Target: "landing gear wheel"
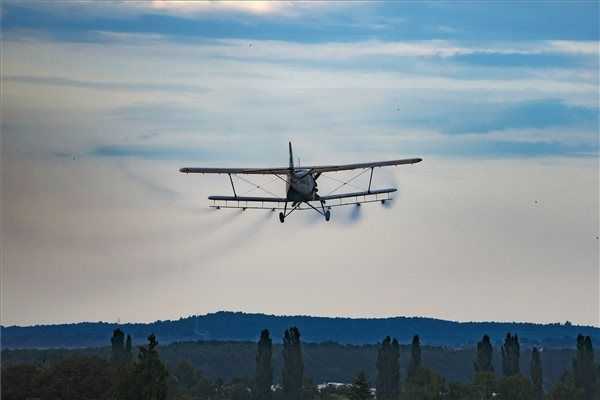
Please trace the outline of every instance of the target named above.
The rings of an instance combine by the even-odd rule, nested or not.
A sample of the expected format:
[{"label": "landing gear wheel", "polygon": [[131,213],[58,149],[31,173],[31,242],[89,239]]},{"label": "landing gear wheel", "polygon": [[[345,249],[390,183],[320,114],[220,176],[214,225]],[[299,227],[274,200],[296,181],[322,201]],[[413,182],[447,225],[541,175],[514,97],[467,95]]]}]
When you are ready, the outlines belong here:
[{"label": "landing gear wheel", "polygon": [[325,220],[328,221],[329,221],[331,216],[331,213],[328,209],[325,213]]},{"label": "landing gear wheel", "polygon": [[279,214],[279,219],[281,223],[284,223],[285,219],[284,215],[281,211]]}]

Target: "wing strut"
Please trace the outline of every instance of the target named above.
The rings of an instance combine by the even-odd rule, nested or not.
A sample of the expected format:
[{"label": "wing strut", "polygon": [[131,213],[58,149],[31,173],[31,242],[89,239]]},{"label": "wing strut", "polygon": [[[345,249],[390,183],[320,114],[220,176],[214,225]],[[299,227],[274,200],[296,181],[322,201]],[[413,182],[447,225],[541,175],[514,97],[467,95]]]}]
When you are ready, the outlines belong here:
[{"label": "wing strut", "polygon": [[371,185],[373,173],[374,168],[372,166],[371,168],[369,183],[368,192],[369,194],[371,190]]},{"label": "wing strut", "polygon": [[234,185],[231,175],[231,173],[229,173],[228,176],[229,176],[233,191],[234,195],[234,197],[238,197],[237,196]]}]

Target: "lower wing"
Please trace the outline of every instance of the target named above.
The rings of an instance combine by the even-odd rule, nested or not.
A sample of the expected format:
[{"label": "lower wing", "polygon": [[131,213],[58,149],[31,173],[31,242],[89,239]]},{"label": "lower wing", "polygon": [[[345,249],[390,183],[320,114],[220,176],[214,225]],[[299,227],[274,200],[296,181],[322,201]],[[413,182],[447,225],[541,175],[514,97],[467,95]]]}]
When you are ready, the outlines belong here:
[{"label": "lower wing", "polygon": [[209,196],[207,199],[217,201],[233,201],[256,202],[285,202],[289,201],[285,198],[273,197],[259,197],[237,196]]},{"label": "lower wing", "polygon": [[361,192],[343,193],[323,196],[319,196],[319,199],[324,201],[354,197],[359,197],[373,195],[392,193],[398,190],[394,188],[385,188],[387,189],[382,189],[366,191]]},{"label": "lower wing", "polygon": [[[207,199],[217,201],[230,201],[253,202],[268,202],[272,203],[291,202],[292,201],[282,197],[260,197],[238,196],[218,196],[209,196]],[[392,193],[398,190],[394,188],[389,188],[385,189],[381,189],[368,191],[336,194],[321,196],[312,201],[325,201],[355,197]]]}]

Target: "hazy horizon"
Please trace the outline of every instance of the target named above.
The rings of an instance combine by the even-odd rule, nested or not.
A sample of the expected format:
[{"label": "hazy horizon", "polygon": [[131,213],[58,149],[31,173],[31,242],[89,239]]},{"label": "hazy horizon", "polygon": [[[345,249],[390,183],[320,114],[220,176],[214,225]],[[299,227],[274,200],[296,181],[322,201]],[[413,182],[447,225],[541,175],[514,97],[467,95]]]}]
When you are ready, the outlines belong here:
[{"label": "hazy horizon", "polygon": [[150,324],[155,322],[174,321],[194,317],[199,317],[221,313],[238,313],[254,315],[262,315],[278,317],[298,317],[342,319],[354,319],[358,320],[375,319],[406,318],[413,318],[432,319],[458,323],[482,323],[517,324],[564,325],[569,322],[574,326],[600,328],[600,326],[596,325],[577,324],[571,321],[538,322],[522,321],[482,320],[454,320],[423,315],[399,315],[365,316],[327,315],[303,314],[275,314],[253,311],[229,310],[216,310],[198,314],[189,314],[167,319],[133,320],[117,320],[113,321],[105,320],[56,321],[47,323],[22,324],[14,324],[10,325],[4,324],[0,326],[7,327],[15,326],[18,327],[29,327],[39,325],[62,325],[82,323],[102,323],[122,325],[129,324]]}]

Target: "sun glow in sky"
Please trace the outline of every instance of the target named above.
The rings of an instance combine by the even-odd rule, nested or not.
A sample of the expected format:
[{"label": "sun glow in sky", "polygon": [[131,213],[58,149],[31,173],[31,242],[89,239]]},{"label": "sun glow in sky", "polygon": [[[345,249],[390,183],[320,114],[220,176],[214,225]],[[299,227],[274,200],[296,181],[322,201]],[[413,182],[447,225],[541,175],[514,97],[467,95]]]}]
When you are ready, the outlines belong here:
[{"label": "sun glow in sky", "polygon": [[[2,161],[2,325],[74,321],[149,321],[223,310],[341,316],[419,315],[456,320],[492,320],[599,324],[599,88],[599,2],[231,2],[71,2],[9,1],[2,2]],[[393,208],[369,206],[356,210],[336,210],[328,225],[310,214],[294,215],[282,226],[271,213],[208,211],[206,195],[231,193],[224,177],[179,175],[182,166],[286,166],[288,139],[303,165],[409,157],[424,157],[421,164],[376,171],[375,184],[399,186]],[[284,186],[268,177],[255,179],[280,194]],[[242,181],[239,192],[261,194]],[[320,178],[321,191],[337,182]]]}]

